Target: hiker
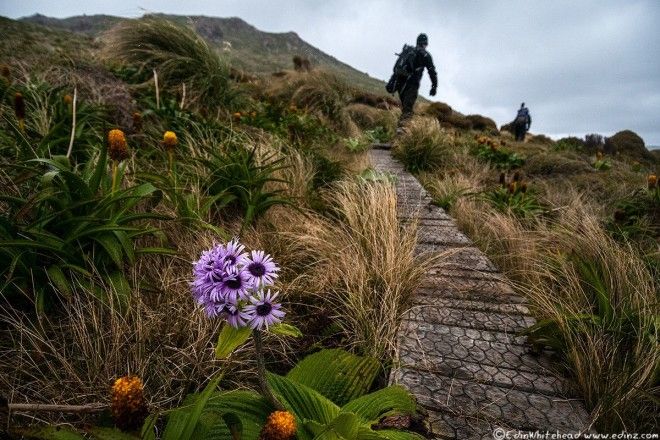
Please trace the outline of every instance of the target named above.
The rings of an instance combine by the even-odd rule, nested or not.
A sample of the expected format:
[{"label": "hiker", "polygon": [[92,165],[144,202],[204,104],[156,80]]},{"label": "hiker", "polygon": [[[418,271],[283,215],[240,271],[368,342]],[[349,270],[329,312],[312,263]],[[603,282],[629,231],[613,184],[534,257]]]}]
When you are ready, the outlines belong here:
[{"label": "hiker", "polygon": [[528,131],[531,125],[531,117],[529,113],[529,110],[525,107],[525,103],[523,102],[518,112],[513,124],[514,128],[515,136],[515,141],[524,141],[526,132]]},{"label": "hiker", "polygon": [[398,133],[401,128],[413,115],[413,108],[418,95],[418,91],[424,68],[426,68],[430,77],[432,84],[430,95],[435,97],[437,86],[437,74],[430,53],[425,50],[428,44],[428,38],[426,34],[422,33],[417,37],[416,48],[405,44],[394,67],[394,72],[386,87],[387,91],[390,93],[398,92],[402,108],[402,113],[398,123]]}]

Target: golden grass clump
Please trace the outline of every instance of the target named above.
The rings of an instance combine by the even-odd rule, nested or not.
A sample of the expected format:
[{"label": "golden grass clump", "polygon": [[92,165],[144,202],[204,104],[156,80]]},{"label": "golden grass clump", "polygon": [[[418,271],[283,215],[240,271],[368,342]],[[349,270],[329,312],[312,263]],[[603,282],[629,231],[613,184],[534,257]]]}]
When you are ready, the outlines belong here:
[{"label": "golden grass clump", "polygon": [[414,117],[405,129],[403,134],[396,139],[394,145],[393,153],[406,167],[410,172],[427,171],[439,168],[442,164],[446,162],[454,142],[454,137],[440,127],[440,123],[436,119],[432,119],[427,117]]},{"label": "golden grass clump", "polygon": [[[463,229],[467,231],[529,299],[537,319],[553,321],[552,336],[561,347],[566,368],[570,371],[596,422],[597,428],[603,432],[626,431],[642,431],[657,424],[658,405],[649,397],[658,393],[657,367],[660,362],[660,346],[656,343],[659,329],[655,320],[659,313],[657,298],[658,283],[635,250],[628,245],[615,242],[602,227],[597,216],[578,194],[573,193],[567,200],[572,200],[553,222],[522,223],[512,216],[499,213],[476,201],[461,199],[452,211]],[[589,319],[579,319],[586,316],[594,316]]]},{"label": "golden grass clump", "polygon": [[342,219],[316,231],[319,235],[315,248],[322,263],[319,269],[327,275],[330,309],[334,311],[335,319],[356,349],[361,353],[384,359],[392,354],[400,318],[409,305],[412,293],[422,280],[432,261],[428,258],[421,260],[415,257],[416,225],[401,227],[396,216],[396,196],[393,186],[387,183],[362,183],[358,181],[341,181],[327,194],[336,217]]},{"label": "golden grass clump", "polygon": [[104,34],[105,45],[103,55],[108,61],[132,64],[148,71],[157,70],[159,82],[174,93],[185,83],[189,91],[187,101],[215,107],[230,108],[236,104],[241,94],[230,78],[230,67],[205,41],[190,28],[164,19],[152,16],[146,16],[136,20],[125,20]]}]

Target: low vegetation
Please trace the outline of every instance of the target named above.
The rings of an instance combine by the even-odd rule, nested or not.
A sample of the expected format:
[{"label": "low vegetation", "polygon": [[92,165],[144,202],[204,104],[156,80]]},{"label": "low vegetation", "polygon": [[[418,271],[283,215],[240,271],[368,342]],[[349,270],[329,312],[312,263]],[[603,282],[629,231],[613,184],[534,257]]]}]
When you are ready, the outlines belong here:
[{"label": "low vegetation", "polygon": [[[416,225],[397,222],[394,176],[373,170],[366,153],[371,144],[391,140],[399,112],[393,100],[356,88],[299,55],[291,69],[263,76],[241,71],[188,26],[159,16],[120,22],[88,46],[66,33],[10,22],[8,40],[34,39],[35,53],[10,53],[7,41],[1,42],[0,112],[0,405],[9,404],[8,436],[50,439],[300,438],[420,439],[426,432],[396,423],[422,418],[411,395],[399,386],[384,387],[391,366],[398,325],[424,275],[445,256],[415,257]],[[528,298],[538,323],[524,332],[532,346],[554,348],[557,368],[572,377],[601,431],[652,431],[658,424],[658,301],[660,188],[654,163],[628,131],[606,139],[598,135],[554,141],[538,135],[521,144],[484,116],[460,114],[444,103],[425,104],[394,142],[393,154],[426,185],[438,205],[448,210]],[[83,412],[34,412],[38,404],[81,405]]]},{"label": "low vegetation", "polygon": [[[593,135],[585,141],[570,138],[551,144],[529,140],[525,143],[516,143],[509,136],[490,137],[465,134],[456,137],[453,148],[434,159],[435,169],[420,176],[438,204],[449,210],[460,225],[512,280],[519,291],[529,299],[539,323],[524,333],[533,345],[553,348],[557,355],[557,368],[567,371],[584,397],[598,430],[603,432],[634,431],[652,431],[657,424],[658,366],[660,362],[658,339],[658,232],[655,227],[658,206],[656,178],[652,166],[641,164],[631,157],[605,155],[601,148],[594,158],[584,145],[594,140]],[[417,131],[412,137],[430,139],[426,131],[413,124]]]}]

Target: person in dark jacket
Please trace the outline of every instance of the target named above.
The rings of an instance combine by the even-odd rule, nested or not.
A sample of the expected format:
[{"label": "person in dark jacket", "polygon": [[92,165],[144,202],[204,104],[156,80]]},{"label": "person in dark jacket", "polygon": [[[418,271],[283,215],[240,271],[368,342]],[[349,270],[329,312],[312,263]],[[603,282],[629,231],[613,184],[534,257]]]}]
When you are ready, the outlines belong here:
[{"label": "person in dark jacket", "polygon": [[523,102],[518,112],[513,124],[515,133],[515,141],[524,141],[526,132],[528,131],[531,125],[531,117],[529,111],[525,106],[525,103]]},{"label": "person in dark jacket", "polygon": [[416,52],[413,64],[413,72],[406,80],[401,83],[397,89],[401,101],[402,111],[398,126],[400,127],[412,117],[414,105],[418,95],[418,91],[423,73],[425,67],[430,77],[432,84],[430,95],[435,97],[437,86],[437,74],[433,62],[431,54],[425,50],[428,44],[428,38],[426,34],[422,33],[417,38],[415,50]]}]

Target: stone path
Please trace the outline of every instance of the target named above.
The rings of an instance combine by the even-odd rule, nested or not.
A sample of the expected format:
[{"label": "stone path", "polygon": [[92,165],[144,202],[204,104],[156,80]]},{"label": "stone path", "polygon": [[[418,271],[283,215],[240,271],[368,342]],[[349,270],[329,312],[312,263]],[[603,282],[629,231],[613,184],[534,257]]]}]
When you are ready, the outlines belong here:
[{"label": "stone path", "polygon": [[402,384],[415,395],[419,404],[428,412],[431,432],[436,439],[482,439],[505,438],[492,433],[497,429],[546,432],[577,433],[586,429],[589,419],[581,400],[571,395],[566,381],[551,372],[549,354],[532,355],[518,332],[534,323],[523,298],[517,296],[505,278],[492,263],[457,227],[453,219],[440,208],[430,204],[431,198],[414,177],[403,169],[385,149],[373,149],[370,158],[376,169],[394,174],[397,178],[398,214],[402,222],[417,220],[419,229],[417,250],[418,254],[454,249],[446,264],[433,271],[416,293],[413,306],[403,320],[398,339],[398,362],[390,377],[390,382]]}]

